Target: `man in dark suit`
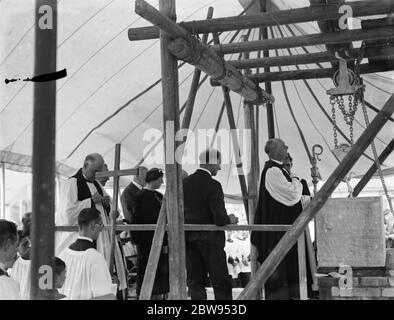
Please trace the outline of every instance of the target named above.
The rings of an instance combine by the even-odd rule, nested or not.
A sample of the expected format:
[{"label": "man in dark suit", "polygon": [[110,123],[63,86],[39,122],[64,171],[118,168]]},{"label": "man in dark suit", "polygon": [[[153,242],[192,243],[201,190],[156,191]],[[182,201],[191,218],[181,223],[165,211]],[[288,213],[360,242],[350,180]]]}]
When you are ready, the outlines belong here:
[{"label": "man in dark suit", "polygon": [[133,214],[135,209],[136,201],[135,203],[136,198],[136,194],[145,186],[145,179],[148,169],[143,166],[138,167],[138,173],[126,188],[123,192],[121,196],[121,203],[123,211],[124,217],[129,224],[133,223]]},{"label": "man in dark suit", "polygon": [[[213,287],[216,300],[232,300],[232,290],[231,281],[227,268],[226,255],[224,250],[225,242],[225,235],[224,231],[191,231],[186,233],[186,252],[187,264],[188,284],[192,300],[206,300],[207,298],[205,287],[207,279],[207,274],[209,274]],[[185,178],[183,187],[184,197],[185,223],[194,224],[214,224],[218,226],[223,226],[229,224],[236,224],[239,220],[232,214],[228,216],[225,208],[223,191],[220,183],[213,178],[221,168],[221,156],[220,152],[214,149],[208,149],[201,154],[199,158],[200,162],[200,167],[196,172]]]}]

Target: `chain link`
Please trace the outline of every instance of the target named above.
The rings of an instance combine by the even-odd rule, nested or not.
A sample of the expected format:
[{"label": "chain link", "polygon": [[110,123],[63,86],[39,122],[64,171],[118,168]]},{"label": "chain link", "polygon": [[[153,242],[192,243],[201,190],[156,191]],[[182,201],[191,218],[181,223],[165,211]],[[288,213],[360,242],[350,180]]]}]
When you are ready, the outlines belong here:
[{"label": "chain link", "polygon": [[332,118],[333,128],[334,144],[334,148],[337,149],[338,149],[337,129],[336,120],[335,107],[336,99],[334,96],[330,96],[330,103],[332,107]]}]

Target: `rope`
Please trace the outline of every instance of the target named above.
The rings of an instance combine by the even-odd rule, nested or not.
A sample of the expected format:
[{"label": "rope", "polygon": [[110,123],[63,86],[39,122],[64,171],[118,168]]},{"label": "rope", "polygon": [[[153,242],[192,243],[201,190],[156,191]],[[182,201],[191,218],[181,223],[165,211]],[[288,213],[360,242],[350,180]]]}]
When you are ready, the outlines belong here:
[{"label": "rope", "polygon": [[[310,162],[312,165],[312,156],[310,152],[309,148],[302,130],[295,116],[293,109],[291,105],[286,86],[285,85],[284,81],[281,81],[282,88],[284,93],[285,99],[291,115],[292,119],[296,126],[306,152]],[[279,56],[277,48],[275,51],[276,56]],[[279,66],[279,71],[282,71],[282,67]],[[277,36],[277,32],[273,33],[276,37]],[[282,50],[282,54],[284,54],[284,50]],[[283,33],[282,36],[283,38]]]},{"label": "rope", "polygon": [[[372,150],[373,152],[375,163],[377,167],[380,179],[381,179],[383,189],[389,205],[391,213],[394,214],[393,206],[385,181],[382,171],[380,161],[379,161],[377,152],[374,140],[372,140],[371,145]],[[369,124],[369,120],[366,108],[364,101],[364,95],[362,91],[361,96],[361,102],[364,116],[366,125],[368,127],[370,123]]]}]

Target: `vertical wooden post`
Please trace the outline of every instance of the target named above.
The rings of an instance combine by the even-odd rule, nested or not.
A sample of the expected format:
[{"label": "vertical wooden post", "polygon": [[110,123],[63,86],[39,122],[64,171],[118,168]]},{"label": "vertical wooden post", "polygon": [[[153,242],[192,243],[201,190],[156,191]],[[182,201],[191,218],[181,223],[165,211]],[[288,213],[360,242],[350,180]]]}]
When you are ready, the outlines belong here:
[{"label": "vertical wooden post", "polygon": [[[198,90],[201,73],[201,69],[195,68],[191,85],[187,101],[184,115],[182,125],[182,129],[187,129],[189,128],[192,115],[196,96]],[[209,7],[207,15],[207,20],[208,20],[212,19],[213,13],[213,7]],[[204,34],[202,38],[202,43],[206,45],[208,38],[208,34]]]},{"label": "vertical wooden post", "polygon": [[222,86],[223,96],[224,94],[224,100],[227,112],[228,120],[231,132],[231,136],[237,170],[239,180],[244,203],[245,211],[248,220],[250,223],[249,217],[249,213],[248,202],[247,198],[248,194],[247,186],[243,168],[242,160],[240,156],[240,148],[238,138],[236,134],[236,126],[233,111],[229,90],[227,87]]},{"label": "vertical wooden post", "polygon": [[[177,59],[171,55],[167,48],[171,39],[167,34],[160,32],[161,46],[161,59],[162,81],[164,134],[165,138],[165,156],[166,194],[169,248],[170,286],[170,299],[179,300],[184,300],[187,298],[186,289],[186,271],[185,244],[183,202],[183,195],[181,167],[176,161],[175,156],[175,150],[179,143],[175,143],[175,134],[179,127],[179,88],[177,63]],[[175,0],[159,0],[159,8],[161,13],[173,20],[176,20]]]},{"label": "vertical wooden post", "polygon": [[306,300],[308,299],[307,290],[307,280],[306,261],[306,257],[305,242],[306,238],[305,237],[305,233],[303,233],[300,237],[297,242],[298,259],[299,273],[299,284],[300,296],[300,300]]},{"label": "vertical wooden post", "polygon": [[[222,90],[224,98],[224,105],[226,108],[228,119],[231,135],[232,145],[233,145],[235,161],[237,169],[237,172],[240,184],[241,192],[243,197],[243,201],[246,215],[249,222],[249,217],[248,202],[247,198],[248,194],[246,181],[243,169],[242,161],[240,155],[240,148],[238,138],[236,134],[236,125],[232,105],[229,90],[226,86],[222,86]],[[218,33],[212,33],[213,38],[213,42],[218,45],[220,42]],[[213,138],[212,142],[215,140]],[[250,29],[248,33],[250,33]]]},{"label": "vertical wooden post", "polygon": [[[52,267],[52,262],[54,254],[54,223],[55,201],[55,141],[56,103],[56,81],[34,82],[34,107],[33,130],[33,154],[32,167],[33,173],[32,220],[31,298],[36,300],[47,299],[53,299],[53,296],[44,295],[43,289],[50,288],[53,281],[45,288],[45,281],[40,281],[48,267]],[[57,22],[57,0],[36,0],[35,13],[35,75],[46,74],[56,71]]]},{"label": "vertical wooden post", "polygon": [[[267,118],[268,134],[268,139],[275,138],[275,131],[273,106],[272,103],[267,103],[266,107],[267,109]],[[260,11],[263,13],[267,11],[267,0],[260,0]],[[263,39],[266,40],[268,39],[268,34],[267,27],[263,27],[265,28],[261,28],[261,34]],[[266,83],[265,81],[265,89],[267,93],[272,94],[272,89],[271,82],[267,81]],[[269,50],[264,50],[263,53],[263,57],[268,59],[269,55]],[[270,67],[264,67],[264,72],[270,72]]]},{"label": "vertical wooden post", "polygon": [[[249,171],[247,175],[248,187],[248,194],[249,198],[248,202],[249,216],[249,222],[251,225],[254,221],[255,212],[257,207],[257,198],[258,188],[259,174],[257,166],[259,157],[257,149],[257,141],[255,115],[254,109],[255,107],[254,105],[245,101],[244,104],[244,113],[245,129],[250,131],[251,136],[248,145],[248,151],[247,160],[249,163],[248,167]],[[257,251],[255,247],[251,244],[251,265],[252,277],[256,272],[258,267],[257,264]],[[245,76],[250,75],[250,70],[245,68]],[[249,59],[249,53],[244,53],[244,59]],[[243,41],[247,41],[247,37],[243,37]]]},{"label": "vertical wooden post", "polygon": [[118,208],[119,181],[120,160],[121,144],[116,144],[115,149],[115,158],[114,169],[115,173],[113,177],[113,199],[111,209],[111,223],[112,221],[111,230],[111,240],[110,261],[110,272],[113,276],[114,268],[115,253],[116,237],[116,221],[119,215]]},{"label": "vertical wooden post", "polygon": [[0,217],[1,219],[5,219],[5,163],[3,162],[1,162],[1,171],[0,190],[0,208],[1,212]]}]

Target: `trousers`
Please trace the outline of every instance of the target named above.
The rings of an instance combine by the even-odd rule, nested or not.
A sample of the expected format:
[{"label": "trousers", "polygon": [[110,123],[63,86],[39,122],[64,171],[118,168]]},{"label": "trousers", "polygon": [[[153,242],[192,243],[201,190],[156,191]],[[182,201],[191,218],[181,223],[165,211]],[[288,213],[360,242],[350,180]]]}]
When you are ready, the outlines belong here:
[{"label": "trousers", "polygon": [[214,291],[215,300],[232,300],[232,291],[231,278],[228,272],[226,259],[226,255],[222,247],[198,241],[186,241],[187,274],[189,290],[192,300],[207,300],[207,296],[205,287],[208,279],[207,275],[209,275]]}]

